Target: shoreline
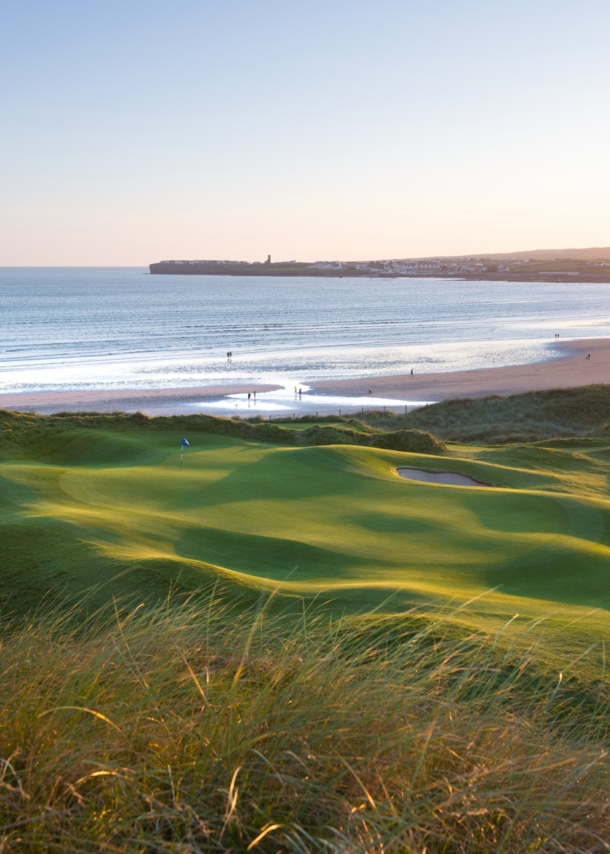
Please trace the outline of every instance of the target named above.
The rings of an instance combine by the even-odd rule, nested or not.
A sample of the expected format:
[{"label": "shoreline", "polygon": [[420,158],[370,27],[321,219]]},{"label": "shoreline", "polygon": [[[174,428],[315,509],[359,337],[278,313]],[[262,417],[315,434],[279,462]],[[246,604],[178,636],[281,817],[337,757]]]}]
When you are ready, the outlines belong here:
[{"label": "shoreline", "polygon": [[[505,396],[531,391],[610,383],[610,339],[586,339],[557,343],[556,348],[564,353],[562,357],[529,364],[416,375],[400,375],[349,380],[323,381],[310,384],[312,389],[320,393],[366,395],[370,389],[374,395],[400,400],[406,398],[415,402],[436,402],[450,398],[473,398],[494,395]],[[589,352],[592,358],[585,359]]]},{"label": "shoreline", "polygon": [[47,391],[0,394],[0,409],[8,409],[21,412],[34,411],[44,415],[63,411],[110,411],[114,410],[129,411],[140,411],[157,415],[178,414],[177,408],[191,413],[195,410],[184,408],[193,403],[218,401],[230,394],[253,392],[261,393],[278,390],[282,386],[269,384],[256,384],[248,385],[241,384],[200,387],[126,390]]},{"label": "shoreline", "polygon": [[[289,408],[304,414],[320,409],[358,411],[370,400],[370,408],[376,408],[375,397],[391,408],[393,400],[400,409],[408,401],[409,405],[436,402],[450,398],[473,398],[494,395],[504,396],[531,391],[610,383],[610,338],[552,342],[563,355],[546,361],[506,367],[483,368],[451,372],[373,377],[362,379],[326,380],[306,383],[317,400],[308,402],[308,391]],[[224,415],[234,412],[226,396],[256,392],[260,395],[283,389],[279,384],[253,384],[198,387],[126,390],[46,391],[0,394],[0,409],[48,414],[64,411],[140,411],[148,415],[192,414],[196,411]],[[260,412],[272,417],[273,407],[261,406]],[[252,415],[257,414],[255,401],[248,411]],[[327,404],[319,398],[328,398]],[[267,403],[259,398],[258,404]]]}]

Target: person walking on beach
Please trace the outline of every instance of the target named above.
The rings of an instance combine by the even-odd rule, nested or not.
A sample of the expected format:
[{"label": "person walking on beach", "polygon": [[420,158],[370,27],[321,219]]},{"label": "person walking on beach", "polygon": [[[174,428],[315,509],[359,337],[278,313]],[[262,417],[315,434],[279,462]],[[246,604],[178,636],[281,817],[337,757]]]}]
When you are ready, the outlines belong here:
[{"label": "person walking on beach", "polygon": [[248,397],[248,401],[250,401],[251,397],[251,393],[249,391],[247,397]]},{"label": "person walking on beach", "polygon": [[300,400],[302,396],[302,389],[299,388],[298,394],[299,398]]},{"label": "person walking on beach", "polygon": [[413,368],[412,370],[411,368],[410,375],[413,376],[414,372]]}]

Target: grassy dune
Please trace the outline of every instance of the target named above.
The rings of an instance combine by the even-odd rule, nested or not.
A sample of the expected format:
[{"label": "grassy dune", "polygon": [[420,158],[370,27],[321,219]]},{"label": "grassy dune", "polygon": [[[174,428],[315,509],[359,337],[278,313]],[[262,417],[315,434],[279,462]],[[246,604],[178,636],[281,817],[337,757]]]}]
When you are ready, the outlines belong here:
[{"label": "grassy dune", "polygon": [[0,843],[3,852],[245,852],[403,852],[439,854],[607,851],[610,828],[607,798],[610,770],[605,750],[610,720],[610,696],[601,682],[585,685],[541,668],[532,648],[521,654],[500,652],[495,640],[480,634],[456,637],[449,620],[428,620],[416,612],[394,619],[373,618],[332,621],[315,610],[270,616],[263,607],[236,611],[223,604],[216,592],[191,603],[103,611],[83,624],[81,612],[49,614],[13,627],[4,640],[0,678]]},{"label": "grassy dune", "polygon": [[[199,418],[152,419],[118,414],[48,417],[3,413],[0,424],[0,852],[175,852],[224,851],[446,854],[608,851],[610,698],[606,674],[610,597],[610,449],[602,431],[581,417],[580,434],[530,444],[479,445],[445,444],[406,425],[295,422],[280,425]],[[459,487],[412,482],[399,477],[396,468],[408,466],[466,474],[491,486]],[[180,472],[181,437],[190,440]]]},{"label": "grassy dune", "polygon": [[518,443],[569,437],[609,438],[610,434],[610,385],[594,385],[577,388],[539,391],[503,397],[497,396],[473,399],[455,399],[414,410],[406,416],[383,411],[362,413],[361,418],[369,425],[387,430],[414,429],[430,431],[445,441],[476,443]]}]

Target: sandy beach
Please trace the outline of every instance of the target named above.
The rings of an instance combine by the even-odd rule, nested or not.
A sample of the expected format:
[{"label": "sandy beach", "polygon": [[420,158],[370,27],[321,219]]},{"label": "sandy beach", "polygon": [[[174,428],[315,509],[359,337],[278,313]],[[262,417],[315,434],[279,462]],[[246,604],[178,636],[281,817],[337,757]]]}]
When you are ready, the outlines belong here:
[{"label": "sandy beach", "polygon": [[[586,339],[556,344],[563,357],[543,362],[507,367],[451,372],[326,381],[310,384],[311,393],[319,396],[309,407],[306,393],[295,408],[300,414],[320,408],[320,394],[328,399],[329,406],[333,404],[333,398],[341,398],[340,405],[345,413],[351,409],[346,398],[354,397],[354,410],[362,408],[362,398],[383,399],[385,403],[396,399],[398,407],[405,402],[433,402],[449,398],[515,394],[528,391],[578,386],[610,382],[610,339]],[[141,411],[149,415],[178,414],[209,411],[219,415],[231,413],[229,400],[226,409],[217,405],[229,395],[256,391],[258,395],[281,389],[278,385],[247,385],[224,385],[173,389],[40,392],[13,394],[0,394],[0,408],[21,411],[34,411],[45,414],[66,410],[113,411]],[[256,414],[254,407],[246,414]]]},{"label": "sandy beach", "polygon": [[[557,388],[563,388],[610,382],[610,339],[586,339],[557,344],[557,348],[564,354],[562,358],[526,365],[452,372],[380,377],[365,379],[328,381],[311,384],[316,392],[332,395],[368,395],[369,388],[374,396],[404,400],[430,402],[450,398],[516,394],[529,391]],[[590,352],[591,358],[585,359]]]},{"label": "sandy beach", "polygon": [[7,409],[17,411],[33,411],[44,414],[62,411],[140,411],[146,414],[163,414],[192,413],[196,411],[188,404],[209,402],[221,400],[228,394],[254,392],[261,393],[275,390],[281,387],[276,385],[254,385],[223,385],[194,388],[132,390],[121,390],[38,392],[14,394],[0,394],[0,409]]}]

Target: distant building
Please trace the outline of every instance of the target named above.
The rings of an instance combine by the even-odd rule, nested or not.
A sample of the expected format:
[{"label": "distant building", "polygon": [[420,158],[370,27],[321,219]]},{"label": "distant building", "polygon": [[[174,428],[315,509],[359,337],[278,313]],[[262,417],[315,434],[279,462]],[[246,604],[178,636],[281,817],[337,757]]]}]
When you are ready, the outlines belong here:
[{"label": "distant building", "polygon": [[272,256],[268,255],[267,259],[264,263],[268,265],[272,264],[271,263],[271,257]]}]

